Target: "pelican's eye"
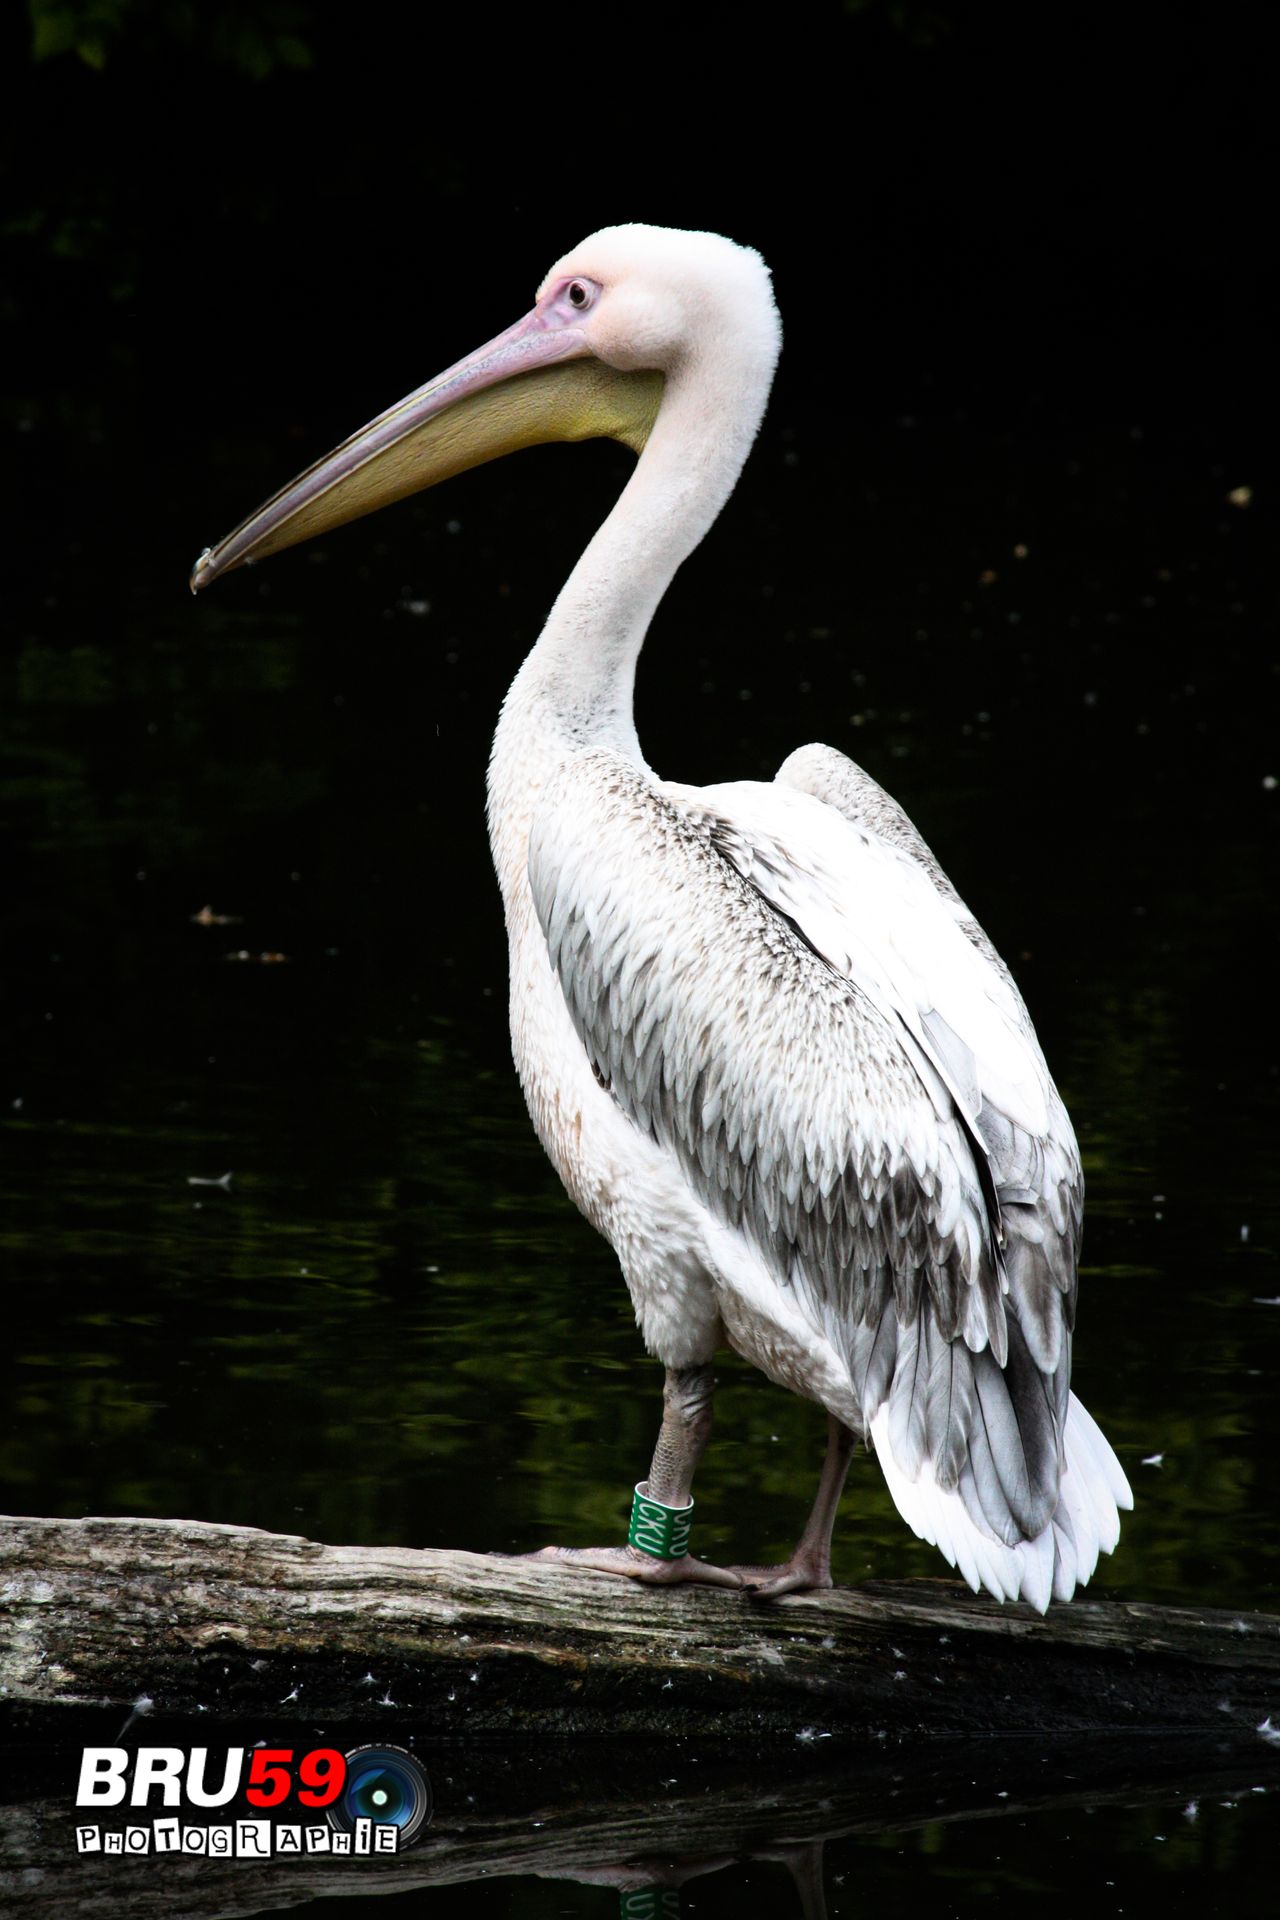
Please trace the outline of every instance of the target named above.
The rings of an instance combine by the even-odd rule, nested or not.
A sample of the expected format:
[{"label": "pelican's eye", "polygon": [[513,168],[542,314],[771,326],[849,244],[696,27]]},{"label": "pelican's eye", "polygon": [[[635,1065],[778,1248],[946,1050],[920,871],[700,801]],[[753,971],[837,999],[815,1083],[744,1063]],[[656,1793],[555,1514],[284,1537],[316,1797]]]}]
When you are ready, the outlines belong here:
[{"label": "pelican's eye", "polygon": [[584,310],[591,304],[592,296],[592,290],[588,284],[581,280],[570,281],[567,291],[567,296],[570,304],[577,310]]}]

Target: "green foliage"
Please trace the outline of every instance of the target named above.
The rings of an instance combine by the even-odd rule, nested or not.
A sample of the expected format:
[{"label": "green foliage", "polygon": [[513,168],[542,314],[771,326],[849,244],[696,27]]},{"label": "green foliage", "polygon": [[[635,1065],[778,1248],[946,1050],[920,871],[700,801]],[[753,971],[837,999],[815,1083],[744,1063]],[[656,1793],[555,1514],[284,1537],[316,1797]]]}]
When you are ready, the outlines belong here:
[{"label": "green foliage", "polygon": [[212,9],[172,0],[28,0],[32,28],[31,55],[36,62],[71,54],[95,71],[104,69],[110,56],[136,45],[176,47],[187,54],[236,68],[253,80],[263,80],[277,71],[307,69],[313,64],[310,10],[292,0],[273,0],[253,8],[228,3]]},{"label": "green foliage", "polygon": [[939,7],[916,0],[844,0],[844,8],[848,14],[861,16],[882,23],[914,47],[930,48],[947,39],[952,32],[952,22]]},{"label": "green foliage", "polygon": [[128,0],[29,0],[32,29],[32,55],[37,61],[72,52],[88,65],[99,70],[105,65],[107,44],[122,32],[126,14],[132,11]]}]

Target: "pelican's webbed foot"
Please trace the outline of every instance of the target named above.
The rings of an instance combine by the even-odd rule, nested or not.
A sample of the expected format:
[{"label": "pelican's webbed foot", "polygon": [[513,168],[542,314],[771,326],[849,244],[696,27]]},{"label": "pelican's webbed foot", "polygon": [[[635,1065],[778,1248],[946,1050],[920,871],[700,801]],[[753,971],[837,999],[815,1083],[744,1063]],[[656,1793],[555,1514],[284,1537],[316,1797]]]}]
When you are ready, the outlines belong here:
[{"label": "pelican's webbed foot", "polygon": [[671,1560],[661,1559],[627,1546],[584,1548],[549,1546],[519,1558],[588,1569],[635,1579],[643,1584],[662,1586],[684,1584],[698,1584],[737,1589],[744,1583],[737,1571],[705,1563],[690,1555]]},{"label": "pelican's webbed foot", "polygon": [[830,1589],[833,1585],[828,1556],[804,1553],[798,1548],[787,1562],[772,1566],[735,1566],[728,1570],[737,1576],[742,1589],[753,1599],[771,1600],[788,1593]]}]

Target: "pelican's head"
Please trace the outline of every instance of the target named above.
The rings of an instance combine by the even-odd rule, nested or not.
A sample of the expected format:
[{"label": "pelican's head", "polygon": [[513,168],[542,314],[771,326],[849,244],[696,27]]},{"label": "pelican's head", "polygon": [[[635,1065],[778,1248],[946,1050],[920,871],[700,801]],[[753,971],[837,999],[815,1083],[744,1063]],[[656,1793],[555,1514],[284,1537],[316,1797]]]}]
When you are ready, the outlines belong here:
[{"label": "pelican's head", "polygon": [[758,253],[712,233],[623,224],[598,231],[557,261],[538,291],[539,306],[572,290],[579,329],[589,351],[616,370],[651,370],[670,375],[687,358],[717,359],[738,364],[744,356],[761,359],[771,370],[779,348],[780,328],[767,268]]},{"label": "pelican's head", "polygon": [[758,360],[768,374],[776,357],[780,332],[766,269],[758,254],[716,235],[634,225],[604,228],[566,254],[542,283],[533,310],[505,332],[385,412],[284,488],[197,562],[190,580],[194,591],[244,562],[264,557],[510,451],[549,441],[610,437],[640,453],[656,418],[665,380],[691,359],[710,359],[732,343],[732,364]]}]

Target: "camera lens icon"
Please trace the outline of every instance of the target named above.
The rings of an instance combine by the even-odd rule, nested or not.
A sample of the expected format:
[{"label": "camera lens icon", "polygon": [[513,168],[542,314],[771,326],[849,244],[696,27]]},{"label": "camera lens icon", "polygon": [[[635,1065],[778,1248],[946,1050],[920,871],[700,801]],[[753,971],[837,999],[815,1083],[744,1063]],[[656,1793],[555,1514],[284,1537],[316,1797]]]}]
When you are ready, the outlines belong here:
[{"label": "camera lens icon", "polygon": [[400,1747],[371,1744],[347,1752],[347,1780],[341,1796],[329,1812],[330,1823],[340,1831],[353,1832],[358,1818],[368,1818],[379,1824],[392,1824],[400,1829],[399,1846],[405,1846],[431,1816],[432,1798],[429,1781],[418,1759]]}]

